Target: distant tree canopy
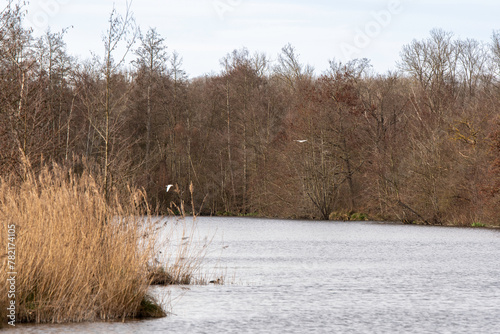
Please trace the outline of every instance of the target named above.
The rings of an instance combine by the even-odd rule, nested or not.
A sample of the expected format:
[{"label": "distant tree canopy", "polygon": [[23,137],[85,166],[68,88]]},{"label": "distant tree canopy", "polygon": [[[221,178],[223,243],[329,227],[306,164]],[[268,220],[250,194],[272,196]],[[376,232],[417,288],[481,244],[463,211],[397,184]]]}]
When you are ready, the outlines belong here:
[{"label": "distant tree canopy", "polygon": [[[374,74],[367,59],[356,59],[343,64],[332,59],[327,72],[317,76],[311,67],[302,63],[294,47],[287,43],[273,63],[262,53],[251,54],[247,49],[234,50],[222,58],[219,73],[189,79],[182,68],[182,56],[168,51],[166,39],[153,28],[141,34],[128,12],[124,17],[113,11],[103,42],[106,50],[105,57],[79,61],[69,55],[64,41],[65,31],[36,37],[23,26],[23,6],[10,2],[0,13],[0,172],[2,177],[25,177],[19,167],[27,158],[35,169],[50,161],[76,168],[84,160],[89,172],[102,179],[102,186],[118,188],[132,185],[146,188],[151,204],[165,211],[171,202],[189,201],[189,184],[194,184],[194,206],[206,214],[256,214],[275,217],[344,218],[355,212],[363,212],[376,219],[393,219],[431,223],[471,224],[476,221],[500,226],[500,31],[494,31],[490,43],[454,37],[452,33],[435,28],[425,40],[414,40],[403,47],[397,73]],[[125,66],[121,45],[135,57],[130,66]],[[178,184],[179,192],[165,192],[166,184]]]}]

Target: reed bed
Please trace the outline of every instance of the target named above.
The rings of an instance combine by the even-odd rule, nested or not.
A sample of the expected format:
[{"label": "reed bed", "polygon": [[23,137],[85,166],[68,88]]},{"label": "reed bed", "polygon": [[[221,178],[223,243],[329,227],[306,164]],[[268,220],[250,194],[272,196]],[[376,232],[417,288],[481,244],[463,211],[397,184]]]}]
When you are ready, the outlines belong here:
[{"label": "reed bed", "polygon": [[150,266],[150,272],[151,284],[161,285],[180,284],[205,284],[208,282],[204,271],[204,260],[207,254],[208,248],[212,240],[205,236],[203,238],[197,234],[197,227],[196,218],[181,216],[181,218],[169,217],[163,224],[163,236],[156,240],[156,249],[154,261]]},{"label": "reed bed", "polygon": [[[208,274],[204,267],[204,261],[210,246],[213,240],[213,237],[199,235],[196,220],[197,216],[193,201],[194,195],[194,190],[192,182],[189,187],[191,201],[191,216],[187,215],[184,201],[181,199],[179,205],[172,204],[169,217],[166,220],[160,221],[160,228],[164,234],[155,240],[155,257],[150,266],[150,272],[151,284],[159,285],[180,284],[205,284],[209,283],[213,274]],[[178,186],[176,185],[174,191],[179,194]],[[218,282],[221,283],[223,275],[220,275]],[[178,213],[176,216],[174,212]]]},{"label": "reed bed", "polygon": [[[59,166],[52,166],[37,174],[27,172],[24,181],[16,183],[0,178],[0,241],[5,250],[9,241],[7,231],[9,226],[15,225],[15,288],[16,322],[73,322],[118,319],[137,316],[164,316],[165,314],[147,293],[151,278],[148,271],[148,265],[155,255],[154,238],[144,237],[156,227],[144,205],[145,193],[130,188],[125,196],[120,198],[114,192],[107,202],[102,189],[93,177],[85,173],[77,177]],[[10,302],[7,284],[0,284],[0,306],[3,314]],[[3,254],[0,269],[2,282],[6,282],[8,272],[14,271],[8,268],[7,254]]]}]

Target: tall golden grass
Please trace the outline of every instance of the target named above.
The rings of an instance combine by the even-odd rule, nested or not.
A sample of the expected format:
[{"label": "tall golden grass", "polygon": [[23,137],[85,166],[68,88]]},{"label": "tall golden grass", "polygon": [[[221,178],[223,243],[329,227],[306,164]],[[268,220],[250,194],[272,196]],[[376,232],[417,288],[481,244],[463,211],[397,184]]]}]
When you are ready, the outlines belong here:
[{"label": "tall golden grass", "polygon": [[[115,192],[107,202],[102,189],[93,177],[85,173],[77,177],[64,168],[54,165],[36,174],[28,170],[24,181],[20,183],[0,178],[0,241],[4,252],[7,244],[7,226],[16,225],[15,253],[16,289],[16,322],[73,322],[115,319],[143,315],[164,315],[147,294],[151,278],[148,272],[148,264],[153,260],[155,252],[152,239],[145,236],[155,227],[145,207],[145,193],[129,188],[126,197],[119,198]],[[1,261],[0,307],[3,315],[10,300],[7,296],[6,273],[13,270],[7,269],[7,257],[3,255]]]}]

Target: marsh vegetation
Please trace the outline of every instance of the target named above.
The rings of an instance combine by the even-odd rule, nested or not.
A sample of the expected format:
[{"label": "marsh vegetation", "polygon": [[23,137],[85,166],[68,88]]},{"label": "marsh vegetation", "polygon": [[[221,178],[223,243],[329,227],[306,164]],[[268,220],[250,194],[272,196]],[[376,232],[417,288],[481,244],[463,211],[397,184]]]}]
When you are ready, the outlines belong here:
[{"label": "marsh vegetation", "polygon": [[[2,279],[8,279],[8,263],[15,263],[16,273],[16,318],[18,322],[56,323],[122,319],[134,317],[154,317],[163,316],[167,313],[148,291],[151,284],[208,284],[208,279],[202,271],[202,262],[211,239],[205,238],[200,243],[196,234],[196,224],[184,216],[161,219],[148,207],[145,192],[131,187],[125,192],[108,191],[108,201],[102,184],[86,172],[76,176],[72,171],[57,165],[46,166],[36,175],[25,162],[22,182],[0,178],[0,224],[3,231],[15,225],[15,257],[10,261],[2,261],[1,268]],[[9,302],[7,285],[1,285],[0,290],[0,305],[6,309]],[[8,245],[7,234],[1,233],[0,243]]]},{"label": "marsh vegetation", "polygon": [[[141,32],[134,22],[132,13],[110,12],[109,28],[103,35],[104,55],[82,60],[67,53],[64,30],[37,36],[24,24],[25,10],[23,2],[10,0],[0,11],[0,223],[3,231],[15,225],[17,235],[18,319],[24,321],[53,322],[124,318],[140,314],[153,303],[147,295],[149,283],[197,282],[201,260],[205,254],[204,243],[193,243],[189,231],[177,248],[158,258],[159,247],[150,237],[157,233],[155,214],[185,213],[184,202],[193,214],[353,220],[378,219],[432,225],[499,226],[500,206],[500,31],[494,31],[489,42],[454,37],[452,33],[435,28],[428,38],[413,41],[403,47],[397,72],[375,74],[368,59],[357,59],[344,63],[332,59],[328,69],[320,74],[301,62],[296,49],[287,43],[274,62],[266,55],[241,48],[222,57],[220,72],[190,79],[182,68],[182,56],[168,49],[165,38],[154,28]],[[0,286],[0,307],[6,309],[6,287]],[[176,184],[176,191],[165,192],[166,184]],[[8,234],[2,232],[0,240],[4,246]],[[3,261],[2,276],[8,273]]]}]

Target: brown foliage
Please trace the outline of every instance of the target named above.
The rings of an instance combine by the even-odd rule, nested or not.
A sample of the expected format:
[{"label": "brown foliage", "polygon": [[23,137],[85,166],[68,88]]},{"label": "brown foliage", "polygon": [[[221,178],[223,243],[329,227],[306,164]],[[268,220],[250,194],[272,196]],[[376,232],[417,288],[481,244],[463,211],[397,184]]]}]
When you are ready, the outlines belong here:
[{"label": "brown foliage", "polygon": [[[296,51],[291,45],[285,45],[274,64],[263,54],[252,54],[246,49],[235,50],[222,59],[220,73],[189,79],[182,69],[182,61],[178,54],[166,52],[165,40],[152,28],[141,39],[133,69],[128,72],[111,61],[113,57],[76,63],[66,54],[63,34],[48,34],[37,43],[30,42],[31,32],[22,28],[21,9],[12,6],[2,13],[0,67],[0,172],[4,175],[16,170],[25,156],[36,165],[43,158],[70,165],[72,157],[82,157],[93,162],[93,171],[106,179],[107,188],[124,190],[123,185],[130,183],[146,188],[150,202],[164,212],[174,203],[189,200],[188,185],[192,182],[198,190],[193,199],[206,215],[227,212],[238,214],[255,213],[270,216],[327,218],[331,212],[364,212],[381,219],[421,220],[430,223],[468,224],[478,220],[496,224],[494,210],[499,187],[499,126],[494,126],[500,105],[498,95],[499,34],[495,31],[491,45],[468,39],[463,40],[439,29],[431,31],[429,38],[412,42],[403,48],[398,72],[381,75],[372,73],[367,59],[354,60],[344,64],[331,61],[329,71],[318,77],[310,66],[302,64]],[[179,184],[180,190],[176,197],[164,192],[165,184]],[[46,64],[47,54],[57,55],[51,68]],[[48,53],[48,44],[58,46]]]}]

